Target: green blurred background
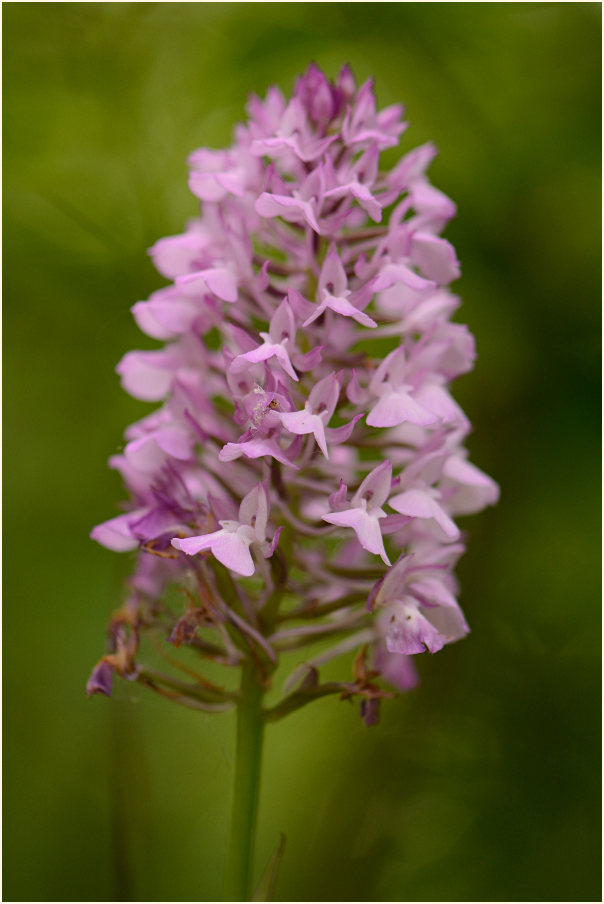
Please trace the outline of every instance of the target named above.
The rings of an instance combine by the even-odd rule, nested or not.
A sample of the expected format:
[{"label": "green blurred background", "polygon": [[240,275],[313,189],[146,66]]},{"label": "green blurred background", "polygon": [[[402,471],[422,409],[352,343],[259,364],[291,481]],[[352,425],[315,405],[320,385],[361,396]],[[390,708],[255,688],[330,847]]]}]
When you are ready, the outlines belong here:
[{"label": "green blurred background", "polygon": [[456,394],[476,426],[469,443],[473,460],[502,484],[501,505],[469,520],[470,548],[459,569],[471,637],[433,657],[419,657],[422,685],[406,697],[385,704],[380,728],[363,729],[355,708],[328,698],[268,729],[257,860],[262,866],[283,830],[289,842],[277,891],[279,901],[600,900],[600,399],[600,3],[395,4],[7,3],[4,7],[4,320],[5,503],[4,614],[4,901],[209,900],[219,898],[233,765],[233,717],[190,713],[121,681],[112,700],[84,696],[89,669],[103,652],[105,625],[132,562],[88,541],[90,526],[115,514],[123,491],[105,459],[119,448],[124,427],[151,409],[123,394],[113,368],[125,350],[155,345],[137,331],[128,308],[162,284],[145,251],[159,237],[180,232],[196,205],[186,186],[185,156],[197,146],[225,147],[250,91],[261,93],[273,82],[290,92],[295,76],[314,58],[331,76],[348,60],[361,80],[374,75],[380,104],[405,101],[410,122],[404,149],[432,138],[442,151],[430,170],[434,183],[457,201],[460,213],[447,232],[463,263],[461,318],[477,335],[477,370],[457,383]]}]

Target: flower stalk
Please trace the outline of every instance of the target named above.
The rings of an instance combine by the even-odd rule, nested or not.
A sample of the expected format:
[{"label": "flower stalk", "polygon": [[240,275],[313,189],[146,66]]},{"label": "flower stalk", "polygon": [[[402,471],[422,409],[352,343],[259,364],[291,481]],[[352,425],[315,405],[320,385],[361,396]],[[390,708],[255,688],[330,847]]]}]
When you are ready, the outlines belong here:
[{"label": "flower stalk", "polygon": [[250,660],[242,666],[242,677],[237,709],[234,786],[230,830],[226,863],[224,894],[224,901],[251,901],[255,840],[260,788],[264,725],[262,706],[265,690],[260,681],[259,671]]}]

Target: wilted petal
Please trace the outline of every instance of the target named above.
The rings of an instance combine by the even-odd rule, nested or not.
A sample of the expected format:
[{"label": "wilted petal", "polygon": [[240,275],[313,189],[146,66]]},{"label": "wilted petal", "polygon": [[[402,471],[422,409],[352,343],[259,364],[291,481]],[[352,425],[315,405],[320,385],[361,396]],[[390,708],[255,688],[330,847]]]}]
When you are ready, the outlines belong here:
[{"label": "wilted petal", "polygon": [[106,659],[102,659],[95,667],[92,672],[86,686],[86,691],[89,697],[98,692],[110,697],[112,691],[113,677],[114,669]]},{"label": "wilted petal", "polygon": [[366,727],[371,727],[378,725],[380,720],[380,698],[371,698],[369,699],[362,699],[360,703],[360,711],[362,720]]}]

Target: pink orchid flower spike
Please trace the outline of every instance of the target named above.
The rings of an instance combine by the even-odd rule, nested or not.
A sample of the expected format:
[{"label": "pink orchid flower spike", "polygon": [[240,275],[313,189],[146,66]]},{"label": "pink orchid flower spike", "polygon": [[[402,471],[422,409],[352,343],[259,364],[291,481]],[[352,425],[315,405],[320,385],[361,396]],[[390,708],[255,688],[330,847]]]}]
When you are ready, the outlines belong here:
[{"label": "pink orchid flower spike", "polygon": [[[263,98],[252,95],[229,148],[191,153],[189,186],[198,208],[180,234],[159,239],[148,252],[164,283],[131,310],[140,329],[159,344],[154,350],[128,351],[116,368],[125,391],[154,408],[126,430],[122,449],[109,460],[125,483],[125,506],[91,532],[100,545],[131,556],[136,563],[123,607],[111,619],[111,649],[94,670],[88,693],[110,693],[115,673],[198,710],[239,709],[252,684],[263,721],[271,722],[325,692],[360,697],[362,721],[376,724],[379,699],[417,683],[411,655],[436,651],[467,633],[453,570],[464,547],[455,519],[497,502],[498,486],[470,462],[464,444],[472,425],[451,394],[451,383],[475,365],[474,338],[467,327],[451,319],[461,303],[449,286],[461,273],[454,247],[441,233],[456,211],[455,204],[428,181],[427,169],[437,150],[432,144],[401,152],[393,168],[381,153],[398,145],[406,126],[401,105],[378,109],[372,79],[359,86],[348,66],[332,82],[314,63],[297,81],[289,99],[275,86]],[[214,685],[201,672],[193,684],[175,680],[138,660],[140,636],[164,631],[173,648],[191,643],[217,666],[241,670],[239,692]],[[310,638],[324,642],[299,689],[294,678],[278,702],[259,700],[272,684],[281,651],[306,649]],[[356,649],[361,652],[347,681],[322,683],[321,664]],[[231,890],[233,901],[248,897],[249,884]]]}]

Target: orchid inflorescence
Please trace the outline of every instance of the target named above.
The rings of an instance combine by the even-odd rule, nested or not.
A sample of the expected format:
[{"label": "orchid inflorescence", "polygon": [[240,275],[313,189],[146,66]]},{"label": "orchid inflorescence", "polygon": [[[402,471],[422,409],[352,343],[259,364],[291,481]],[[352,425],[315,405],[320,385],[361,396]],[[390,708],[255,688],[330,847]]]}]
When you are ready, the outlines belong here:
[{"label": "orchid inflorescence", "polygon": [[[471,425],[448,391],[450,382],[473,367],[475,342],[467,327],[450,321],[460,301],[447,287],[460,273],[454,248],[440,235],[456,208],[424,175],[437,150],[429,143],[407,153],[389,172],[379,169],[380,151],[397,146],[405,127],[398,104],[377,112],[372,81],[358,88],[347,66],[333,84],[312,64],[287,101],[277,87],[249,100],[247,124],[236,127],[233,146],[224,151],[198,150],[191,155],[190,190],[203,204],[184,234],[159,240],[150,250],[156,269],[172,282],[132,308],[137,324],[148,336],[166,343],[160,350],[128,352],[117,367],[125,389],[135,398],[163,404],[126,431],[126,446],[109,463],[120,472],[131,496],[125,513],[93,528],[92,537],[114,551],[139,550],[126,604],[110,620],[110,649],[93,671],[88,692],[110,693],[114,672],[203,711],[233,707],[238,696],[183,665],[187,681],[142,665],[137,659],[143,633],[189,648],[209,660],[237,668],[251,659],[266,687],[282,652],[329,640],[288,677],[283,697],[263,714],[270,721],[328,692],[359,699],[366,724],[377,722],[379,698],[417,683],[412,654],[436,652],[469,630],[456,598],[455,564],[465,550],[454,517],[476,512],[497,500],[497,484],[468,461],[463,444]],[[349,680],[321,682],[319,667],[332,658],[359,650]],[[184,590],[179,612],[164,600],[170,586]]]}]

